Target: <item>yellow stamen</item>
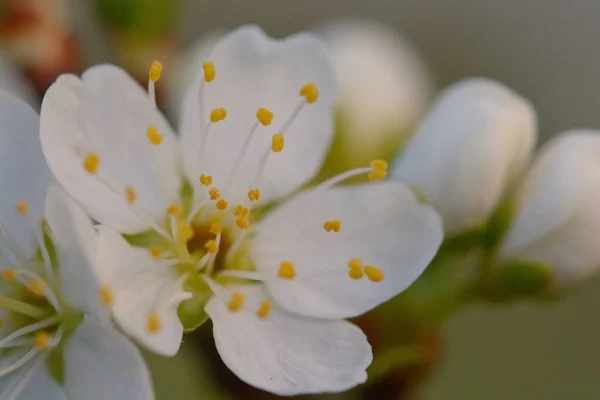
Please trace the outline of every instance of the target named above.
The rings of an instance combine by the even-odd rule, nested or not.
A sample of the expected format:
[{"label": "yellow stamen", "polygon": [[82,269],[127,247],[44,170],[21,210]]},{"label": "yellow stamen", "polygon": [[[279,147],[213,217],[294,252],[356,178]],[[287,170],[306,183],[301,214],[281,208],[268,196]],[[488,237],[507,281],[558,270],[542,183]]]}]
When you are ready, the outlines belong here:
[{"label": "yellow stamen", "polygon": [[147,128],[146,135],[151,144],[156,145],[157,145],[161,144],[163,139],[163,135],[159,132],[157,127],[151,125]]},{"label": "yellow stamen", "polygon": [[262,302],[258,311],[257,312],[258,317],[262,319],[266,319],[269,314],[272,306],[271,302],[267,301],[263,301],[265,302]]},{"label": "yellow stamen", "polygon": [[363,267],[363,263],[361,259],[357,258],[353,258],[348,261],[348,265],[349,269],[348,274],[352,279],[356,279],[356,280],[360,279],[364,276]]},{"label": "yellow stamen", "polygon": [[348,261],[348,267],[352,269],[361,268],[363,267],[363,263],[361,259],[359,258],[353,258]]},{"label": "yellow stamen", "polygon": [[152,334],[155,334],[159,332],[162,328],[162,326],[160,318],[158,314],[154,312],[151,312],[147,317],[147,323],[146,327],[148,332]]},{"label": "yellow stamen", "polygon": [[264,126],[269,126],[271,123],[274,116],[272,112],[265,108],[259,108],[256,113],[256,116],[259,122]]},{"label": "yellow stamen", "polygon": [[237,218],[236,221],[237,226],[241,229],[247,229],[249,225],[248,220],[246,216],[242,216],[244,217]]},{"label": "yellow stamen", "polygon": [[205,248],[207,252],[211,254],[215,254],[218,253],[218,246],[215,240],[208,240],[204,245]]},{"label": "yellow stamen", "polygon": [[210,115],[210,119],[212,123],[216,123],[225,119],[227,115],[227,111],[226,108],[216,108],[211,111]]},{"label": "yellow stamen", "polygon": [[154,246],[150,247],[150,253],[153,258],[156,259],[162,256],[163,252],[163,250],[161,247],[157,246]]},{"label": "yellow stamen", "polygon": [[371,281],[376,282],[381,282],[384,278],[384,274],[382,270],[374,266],[369,265],[365,266],[364,271],[367,276]]},{"label": "yellow stamen", "polygon": [[100,286],[99,290],[100,298],[105,305],[108,306],[112,305],[113,301],[113,294],[109,286],[105,284]]},{"label": "yellow stamen", "polygon": [[208,83],[212,82],[215,78],[216,74],[214,64],[211,62],[204,62],[202,66],[203,68],[205,81]]},{"label": "yellow stamen", "polygon": [[178,216],[181,214],[181,210],[180,206],[174,203],[173,203],[169,205],[167,209],[167,213],[174,216]]},{"label": "yellow stamen", "polygon": [[88,153],[84,159],[83,162],[83,166],[86,171],[91,174],[96,174],[98,167],[100,163],[100,157],[95,153]]},{"label": "yellow stamen", "polygon": [[253,189],[248,192],[248,196],[249,200],[254,201],[258,201],[260,198],[260,191],[257,187],[257,189]]},{"label": "yellow stamen", "polygon": [[208,192],[211,200],[216,200],[220,198],[220,192],[218,188],[214,187],[211,187]]},{"label": "yellow stamen", "polygon": [[194,232],[189,222],[184,219],[182,219],[177,222],[177,226],[178,240],[179,240],[186,243],[194,236]]},{"label": "yellow stamen", "polygon": [[207,187],[211,185],[212,183],[212,177],[211,175],[207,175],[201,174],[199,179],[201,184]]},{"label": "yellow stamen", "polygon": [[29,205],[26,201],[20,200],[21,201],[17,201],[15,205],[15,210],[18,215],[24,216],[28,214],[29,212]]},{"label": "yellow stamen", "polygon": [[227,305],[230,310],[230,311],[235,312],[239,310],[243,307],[245,301],[245,297],[242,293],[238,292],[234,292],[231,297],[230,301]]},{"label": "yellow stamen", "polygon": [[132,204],[136,201],[137,197],[137,194],[133,186],[129,185],[127,187],[126,185],[125,191],[126,199],[128,203]]},{"label": "yellow stamen", "polygon": [[34,339],[34,343],[35,347],[39,350],[46,349],[50,344],[52,340],[52,336],[48,333],[44,331],[39,331],[35,333]]},{"label": "yellow stamen", "polygon": [[160,79],[163,66],[159,61],[153,61],[149,69],[149,77],[153,82],[157,82]]},{"label": "yellow stamen", "polygon": [[339,220],[332,220],[330,221],[326,221],[323,225],[324,229],[328,232],[334,231],[335,232],[339,232],[341,228],[341,224]]},{"label": "yellow stamen", "polygon": [[307,103],[311,104],[316,102],[318,98],[319,92],[315,84],[313,83],[308,83],[302,87],[300,91],[300,95],[304,97],[305,97]]},{"label": "yellow stamen", "polygon": [[4,280],[9,281],[14,281],[16,277],[16,274],[14,269],[10,268],[7,268],[3,270],[2,275]]},{"label": "yellow stamen", "polygon": [[28,287],[31,292],[35,295],[41,297],[45,295],[46,286],[47,286],[45,282],[39,279],[35,279],[30,281]]},{"label": "yellow stamen", "polygon": [[210,231],[210,232],[216,235],[217,234],[222,232],[222,226],[220,222],[214,222],[211,224]]},{"label": "yellow stamen", "polygon": [[371,161],[370,166],[372,169],[370,173],[369,171],[368,178],[370,180],[380,180],[386,177],[387,173],[388,165],[385,161],[381,160],[375,160]]},{"label": "yellow stamen", "polygon": [[279,271],[278,272],[278,276],[284,279],[292,279],[296,276],[295,269],[294,265],[290,262],[288,261],[284,261],[280,263]]},{"label": "yellow stamen", "polygon": [[272,136],[272,151],[275,152],[280,152],[283,150],[284,146],[284,137],[282,134],[278,133]]},{"label": "yellow stamen", "polygon": [[228,204],[226,200],[222,199],[221,199],[217,201],[216,205],[217,209],[221,210],[225,210],[227,208]]},{"label": "yellow stamen", "polygon": [[237,205],[234,210],[233,213],[235,216],[242,217],[247,216],[249,213],[249,209],[241,205]]}]

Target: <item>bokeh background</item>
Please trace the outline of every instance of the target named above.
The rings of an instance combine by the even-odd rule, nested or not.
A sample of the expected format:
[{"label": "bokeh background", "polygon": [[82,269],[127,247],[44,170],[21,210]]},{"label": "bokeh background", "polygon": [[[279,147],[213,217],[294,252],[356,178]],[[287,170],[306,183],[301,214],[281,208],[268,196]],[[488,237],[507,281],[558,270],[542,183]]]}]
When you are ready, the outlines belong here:
[{"label": "bokeh background", "polygon": [[[114,41],[144,40],[116,35],[97,19],[95,0],[36,1],[52,5],[61,3],[61,12],[86,63],[113,61],[116,57],[133,69],[137,58],[145,69],[148,59],[161,58],[156,53],[168,54],[194,42],[196,38],[208,32],[231,29],[242,24],[257,23],[273,36],[284,36],[299,30],[308,29],[334,18],[361,16],[386,23],[406,35],[420,52],[430,67],[439,89],[466,76],[484,76],[500,80],[532,101],[538,111],[541,141],[565,129],[576,127],[600,128],[600,2],[596,0],[329,0],[286,1],[282,0],[221,0],[217,1],[191,0],[174,1],[147,0],[105,0],[113,14],[126,16],[132,5],[140,5],[148,15],[142,27],[149,42],[160,36],[166,43],[132,53],[125,47],[115,47]],[[600,380],[598,374],[600,363],[600,280],[596,279],[558,303],[533,303],[508,306],[474,305],[456,315],[444,326],[442,359],[431,377],[420,389],[422,399],[596,399],[600,397]],[[189,367],[202,368],[194,358],[195,354],[184,347],[180,359],[167,360],[152,358],[156,372],[158,398],[200,399],[209,397],[199,373]],[[56,68],[77,69],[75,62]],[[7,33],[3,28],[0,38]]]}]

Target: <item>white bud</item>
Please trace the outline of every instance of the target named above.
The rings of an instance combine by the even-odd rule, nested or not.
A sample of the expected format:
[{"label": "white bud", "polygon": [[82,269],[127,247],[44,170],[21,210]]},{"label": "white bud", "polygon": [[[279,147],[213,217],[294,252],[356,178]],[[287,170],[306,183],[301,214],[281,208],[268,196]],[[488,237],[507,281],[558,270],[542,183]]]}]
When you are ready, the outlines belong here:
[{"label": "white bud", "polygon": [[411,133],[417,122],[422,117],[432,98],[434,85],[430,72],[420,55],[406,38],[392,28],[373,21],[358,19],[347,19],[328,23],[316,29],[317,33],[323,39],[330,49],[339,89],[339,110],[343,126],[342,132],[344,137],[341,144],[345,153],[363,155],[366,160],[380,156],[376,153],[385,150],[391,140],[396,142]]},{"label": "white bud", "polygon": [[398,161],[393,171],[393,178],[417,189],[425,198],[442,215],[446,233],[451,234],[483,224],[491,215],[505,192],[518,176],[526,164],[536,140],[537,122],[535,111],[528,101],[500,83],[484,78],[471,78],[452,85],[440,95]]},{"label": "white bud", "polygon": [[516,199],[516,214],[500,248],[499,256],[501,262],[517,260],[522,261],[544,263],[553,271],[555,287],[569,286],[586,278],[600,267],[600,131],[584,130],[573,130],[556,137],[543,147],[530,170],[518,188]]}]

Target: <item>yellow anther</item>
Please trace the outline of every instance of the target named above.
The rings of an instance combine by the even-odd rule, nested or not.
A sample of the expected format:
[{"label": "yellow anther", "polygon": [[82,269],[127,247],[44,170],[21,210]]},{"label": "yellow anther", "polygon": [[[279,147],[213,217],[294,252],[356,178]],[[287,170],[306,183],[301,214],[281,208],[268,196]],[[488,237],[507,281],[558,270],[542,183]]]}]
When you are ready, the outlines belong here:
[{"label": "yellow anther", "polygon": [[31,292],[35,295],[41,297],[45,295],[46,287],[47,286],[45,282],[40,279],[35,279],[30,281],[28,287]]},{"label": "yellow anther", "polygon": [[157,127],[152,125],[151,125],[147,128],[146,135],[151,144],[156,145],[157,145],[161,144],[163,139],[163,135],[159,132]]},{"label": "yellow anther", "polygon": [[211,254],[215,254],[218,253],[219,248],[218,247],[217,242],[214,240],[208,240],[204,245],[205,248],[207,252]]},{"label": "yellow anther", "polygon": [[314,83],[308,83],[302,87],[300,91],[300,95],[304,97],[305,97],[307,103],[313,103],[317,101],[319,93],[318,89]]},{"label": "yellow anther", "polygon": [[91,174],[95,174],[97,171],[98,167],[100,163],[100,157],[95,153],[88,153],[85,157],[83,161],[83,166],[86,171]]},{"label": "yellow anther", "polygon": [[361,279],[364,275],[364,273],[362,267],[357,267],[359,268],[350,268],[348,272],[349,277],[356,280]]},{"label": "yellow anther", "polygon": [[269,314],[272,306],[271,302],[267,301],[263,301],[265,302],[262,302],[257,312],[258,317],[262,319],[266,319]]},{"label": "yellow anther", "polygon": [[368,178],[370,180],[380,180],[386,177],[387,173],[388,165],[385,161],[381,160],[375,160],[371,161],[370,166],[372,169],[370,173],[369,171]]},{"label": "yellow anther", "polygon": [[227,208],[228,204],[226,200],[222,199],[221,199],[217,201],[216,205],[217,209],[221,210],[225,210]]},{"label": "yellow anther", "polygon": [[10,268],[7,268],[2,271],[2,276],[5,281],[14,281],[16,277],[16,273],[14,269]]},{"label": "yellow anther", "polygon": [[161,247],[157,246],[153,246],[149,248],[150,252],[150,253],[153,258],[156,259],[162,256],[163,252],[163,250]]},{"label": "yellow anther", "polygon": [[279,267],[278,276],[284,279],[292,279],[296,276],[294,264],[288,261],[284,261],[282,262],[281,262]]},{"label": "yellow anther", "polygon": [[233,312],[235,312],[239,310],[243,307],[245,301],[245,297],[242,293],[238,292],[234,292],[231,297],[230,301],[227,305],[229,309]]},{"label": "yellow anther", "polygon": [[347,264],[350,269],[362,269],[363,265],[363,263],[361,259],[357,258],[353,258],[348,261],[348,264]]},{"label": "yellow anther", "polygon": [[257,187],[257,189],[253,189],[248,192],[248,196],[249,200],[254,201],[258,201],[260,198],[260,191]]},{"label": "yellow anther", "polygon": [[194,236],[194,232],[189,222],[183,219],[182,219],[177,222],[177,232],[178,240],[182,241],[186,243]]},{"label": "yellow anther", "polygon": [[52,340],[52,337],[48,332],[44,331],[39,331],[35,333],[34,340],[34,344],[36,349],[40,350],[48,348]]},{"label": "yellow anther", "polygon": [[214,64],[211,62],[204,62],[202,65],[204,73],[204,77],[206,82],[209,83],[213,81],[216,75]]},{"label": "yellow anther", "polygon": [[113,294],[109,286],[104,284],[100,286],[99,291],[100,298],[105,305],[108,306],[112,305],[113,301]]},{"label": "yellow anther", "polygon": [[209,186],[212,184],[212,177],[211,175],[207,175],[201,174],[199,179],[201,184],[208,187]]},{"label": "yellow anther", "polygon": [[218,188],[214,187],[211,187],[208,192],[211,200],[216,200],[220,198],[220,191]]},{"label": "yellow anther", "polygon": [[259,122],[264,126],[269,126],[271,123],[274,116],[272,112],[265,108],[259,108],[256,113],[256,116]]},{"label": "yellow anther", "polygon": [[167,209],[167,213],[174,216],[178,216],[181,214],[181,210],[180,206],[174,203],[173,203],[169,205]]},{"label": "yellow anther", "polygon": [[162,63],[158,61],[153,61],[149,69],[149,77],[153,82],[157,82],[160,79],[163,67]]},{"label": "yellow anther", "polygon": [[237,226],[241,229],[247,229],[249,225],[248,220],[246,216],[242,216],[244,217],[237,218],[236,221]]},{"label": "yellow anther", "polygon": [[364,271],[367,276],[371,281],[376,282],[381,282],[384,278],[384,274],[382,270],[374,266],[369,265],[365,266]]},{"label": "yellow anther", "polygon": [[328,232],[334,231],[335,232],[339,232],[341,228],[341,224],[339,220],[332,220],[330,221],[326,221],[323,225],[324,229]]},{"label": "yellow anther", "polygon": [[125,191],[126,199],[128,203],[132,204],[136,201],[137,197],[137,194],[133,186],[129,185],[127,187],[126,185]]},{"label": "yellow anther", "polygon": [[280,152],[283,150],[284,146],[284,137],[282,134],[278,133],[272,136],[272,151],[275,152]]},{"label": "yellow anther", "polygon": [[21,201],[17,201],[15,205],[15,210],[18,215],[24,216],[28,214],[29,212],[29,205],[26,201],[20,200]]},{"label": "yellow anther", "polygon": [[234,210],[233,213],[235,216],[242,217],[247,216],[249,213],[249,209],[241,205],[237,205]]},{"label": "yellow anther", "polygon": [[216,123],[225,119],[227,115],[227,111],[226,108],[216,108],[211,111],[210,115],[210,119],[212,123]]},{"label": "yellow anther", "polygon": [[146,324],[146,328],[149,333],[154,334],[158,333],[162,328],[161,320],[159,316],[156,312],[150,312],[152,313],[148,314]]},{"label": "yellow anther", "polygon": [[217,221],[218,222],[213,222],[210,227],[210,232],[216,235],[217,234],[222,232],[222,227],[221,223]]}]

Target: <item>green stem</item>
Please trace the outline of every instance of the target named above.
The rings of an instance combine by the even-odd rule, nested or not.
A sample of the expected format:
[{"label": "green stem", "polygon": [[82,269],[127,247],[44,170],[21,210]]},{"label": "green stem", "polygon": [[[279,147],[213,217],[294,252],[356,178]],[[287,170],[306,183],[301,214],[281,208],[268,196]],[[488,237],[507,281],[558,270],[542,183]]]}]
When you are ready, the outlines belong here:
[{"label": "green stem", "polygon": [[368,370],[369,380],[370,382],[374,382],[386,376],[393,371],[402,368],[412,367],[420,364],[425,361],[421,349],[416,345],[401,345],[387,350],[383,353],[377,355]]},{"label": "green stem", "polygon": [[0,308],[7,309],[24,315],[36,319],[41,319],[47,316],[47,312],[41,308],[4,296],[0,295]]}]

